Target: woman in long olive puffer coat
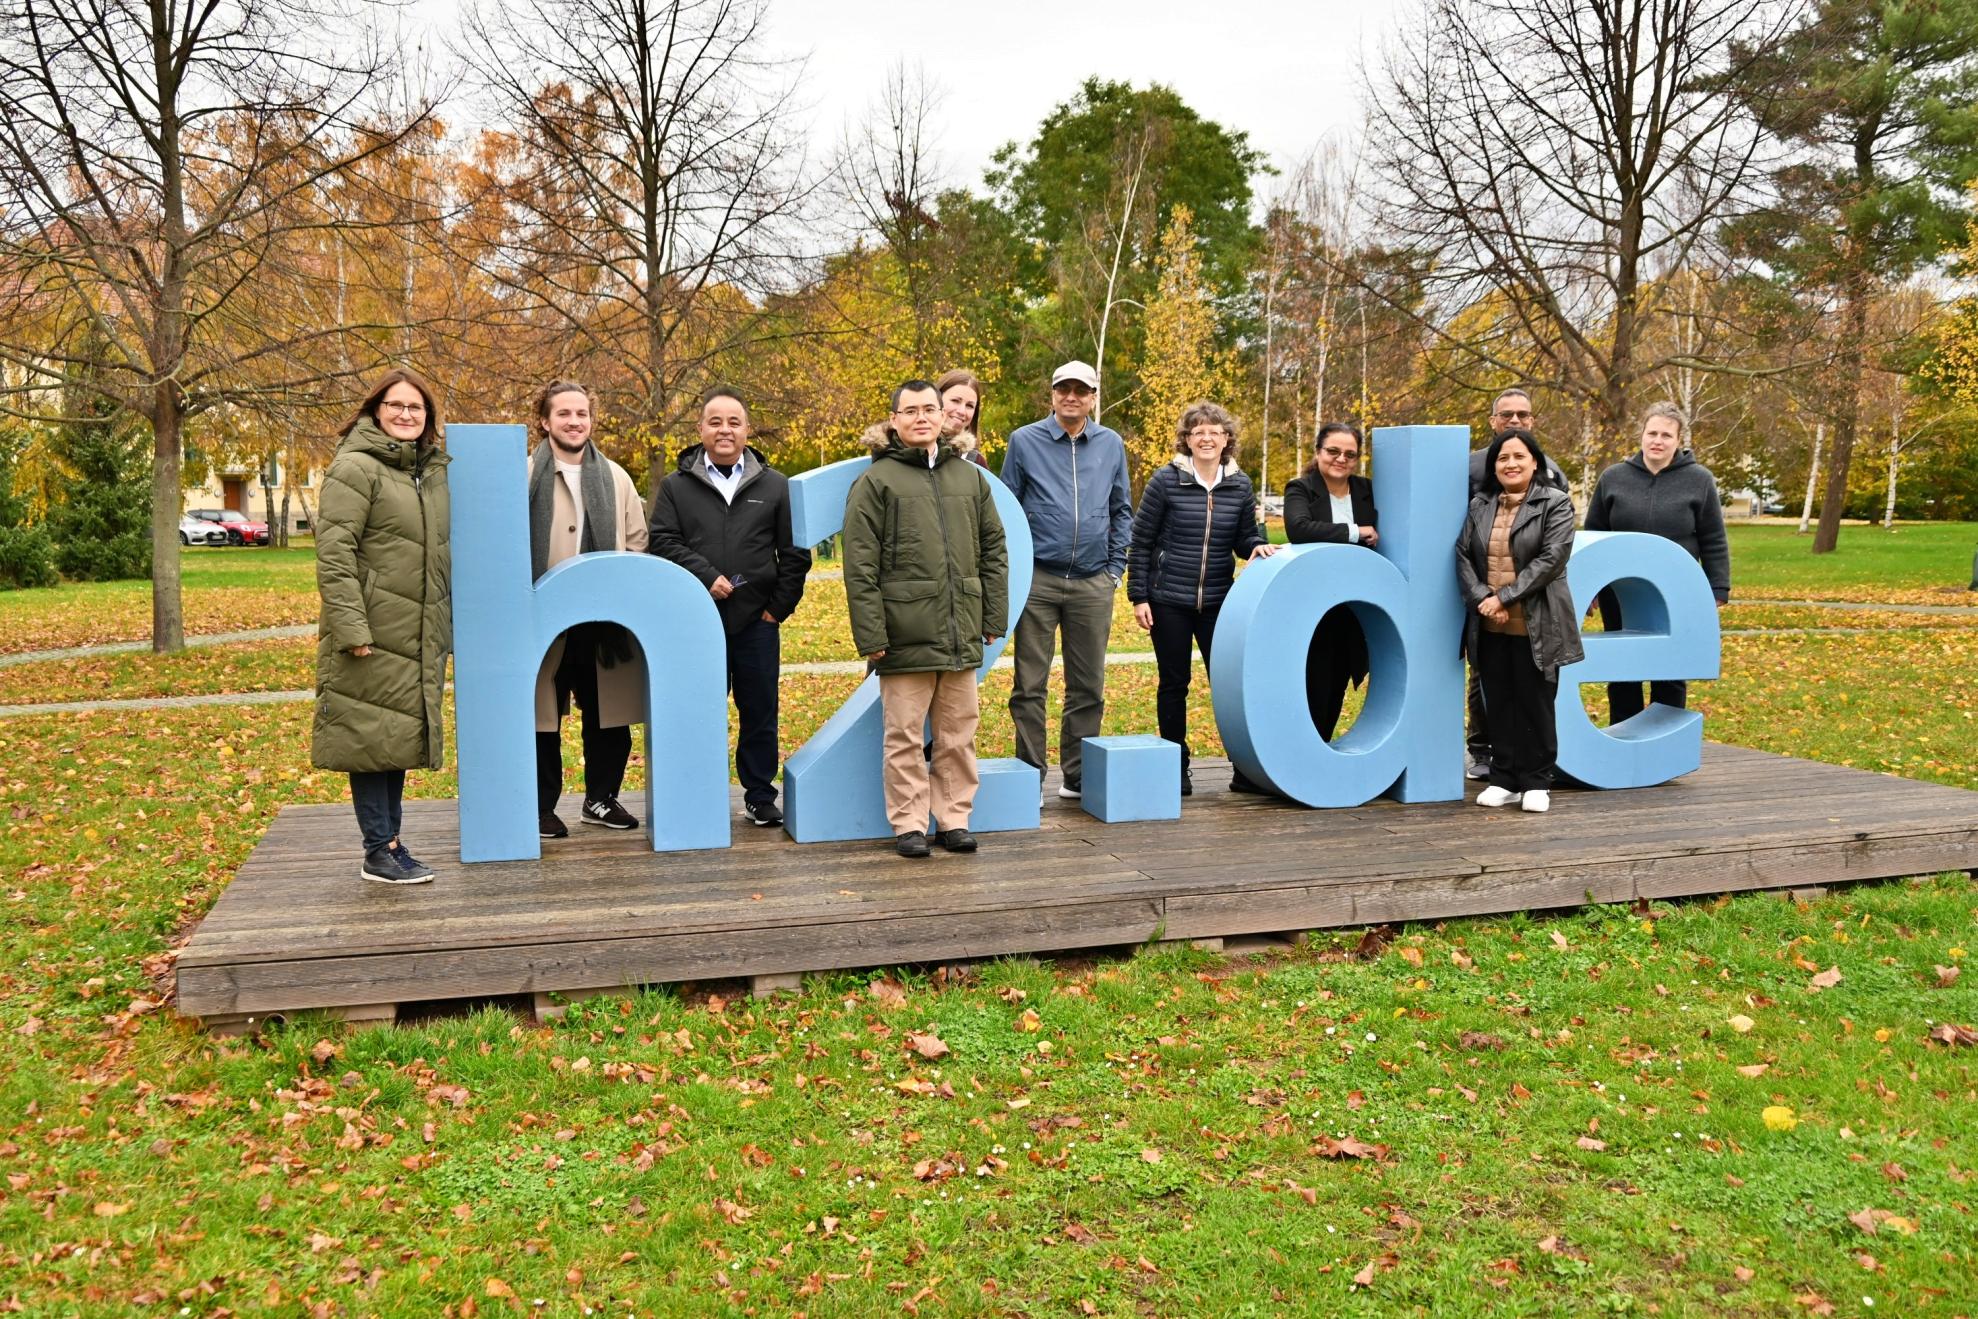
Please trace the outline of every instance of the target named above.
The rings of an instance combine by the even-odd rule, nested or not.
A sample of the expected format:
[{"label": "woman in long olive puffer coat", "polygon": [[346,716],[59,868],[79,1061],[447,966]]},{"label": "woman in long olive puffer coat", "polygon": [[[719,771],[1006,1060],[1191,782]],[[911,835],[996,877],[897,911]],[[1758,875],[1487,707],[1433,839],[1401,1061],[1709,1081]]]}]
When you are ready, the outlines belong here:
[{"label": "woman in long olive puffer coat", "polygon": [[449,527],[450,512],[440,418],[431,389],[411,371],[393,370],[373,389],[347,427],[324,481],[317,512],[317,576],[321,602],[312,762],[318,768],[348,772],[365,850],[361,878],[386,883],[424,883],[435,873],[410,855],[399,839],[403,785],[407,769],[439,767],[442,757],[442,695],[445,664],[451,645]]}]

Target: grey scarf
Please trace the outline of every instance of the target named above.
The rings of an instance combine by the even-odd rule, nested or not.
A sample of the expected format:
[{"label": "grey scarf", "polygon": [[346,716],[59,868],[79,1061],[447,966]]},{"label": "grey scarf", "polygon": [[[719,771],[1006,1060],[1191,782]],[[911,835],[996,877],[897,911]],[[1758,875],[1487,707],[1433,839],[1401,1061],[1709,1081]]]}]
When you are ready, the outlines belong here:
[{"label": "grey scarf", "polygon": [[[584,514],[579,553],[618,549],[618,522],[613,478],[608,464],[593,443],[587,445],[581,461],[580,486]],[[554,509],[554,483],[560,479],[554,465],[553,442],[545,436],[532,455],[529,486],[531,549],[533,580],[539,580],[549,568],[548,558]]]}]

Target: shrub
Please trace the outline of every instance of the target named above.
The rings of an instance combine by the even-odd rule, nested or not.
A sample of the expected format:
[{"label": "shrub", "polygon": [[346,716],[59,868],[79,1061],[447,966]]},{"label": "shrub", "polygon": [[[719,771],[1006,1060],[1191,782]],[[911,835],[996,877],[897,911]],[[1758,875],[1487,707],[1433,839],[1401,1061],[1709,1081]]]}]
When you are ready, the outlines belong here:
[{"label": "shrub", "polygon": [[54,546],[46,531],[39,527],[0,527],[0,590],[47,587],[57,584]]}]

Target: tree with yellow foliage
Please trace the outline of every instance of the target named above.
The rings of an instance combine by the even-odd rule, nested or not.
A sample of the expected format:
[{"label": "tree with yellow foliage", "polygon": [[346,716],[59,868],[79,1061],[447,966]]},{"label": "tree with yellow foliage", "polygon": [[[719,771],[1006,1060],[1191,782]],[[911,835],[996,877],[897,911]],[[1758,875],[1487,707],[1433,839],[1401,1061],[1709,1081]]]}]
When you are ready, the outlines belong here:
[{"label": "tree with yellow foliage", "polygon": [[1241,366],[1232,352],[1216,347],[1218,313],[1205,280],[1190,208],[1176,205],[1160,242],[1157,291],[1145,311],[1145,350],[1136,416],[1142,420],[1138,433],[1125,437],[1136,491],[1153,471],[1172,457],[1176,422],[1191,403],[1207,398],[1232,407],[1242,386]]}]

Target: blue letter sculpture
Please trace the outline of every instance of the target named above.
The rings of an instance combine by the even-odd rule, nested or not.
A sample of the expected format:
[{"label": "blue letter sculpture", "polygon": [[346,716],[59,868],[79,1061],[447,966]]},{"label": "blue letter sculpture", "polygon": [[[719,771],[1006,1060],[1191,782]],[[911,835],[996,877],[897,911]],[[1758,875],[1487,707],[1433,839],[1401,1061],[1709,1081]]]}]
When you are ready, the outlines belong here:
[{"label": "blue letter sculpture", "polygon": [[1584,636],[1585,659],[1562,669],[1556,706],[1559,770],[1586,785],[1599,788],[1629,788],[1655,785],[1700,768],[1703,718],[1699,713],[1656,704],[1603,732],[1589,720],[1580,691],[1580,683],[1717,678],[1721,667],[1721,632],[1714,600],[1701,566],[1673,541],[1640,533],[1579,532],[1567,569],[1575,607],[1583,618],[1601,589],[1611,588],[1619,600],[1625,630]]},{"label": "blue letter sculpture", "polygon": [[[1371,442],[1382,512],[1378,551],[1343,545],[1296,546],[1247,567],[1226,598],[1215,632],[1212,693],[1218,728],[1232,761],[1252,779],[1310,807],[1354,807],[1390,790],[1404,803],[1456,799],[1463,794],[1463,672],[1459,652],[1463,616],[1456,583],[1453,546],[1467,505],[1468,431],[1461,426],[1377,428]],[[1320,618],[1337,604],[1352,608],[1366,635],[1371,668],[1366,705],[1350,729],[1329,745],[1307,715],[1303,661]]]},{"label": "blue letter sculpture", "polygon": [[[877,675],[871,675],[784,767],[786,830],[799,843],[890,837],[893,833],[885,812],[881,768],[882,725]],[[852,482],[870,465],[870,458],[853,458],[799,475],[790,481],[793,534],[799,544],[814,545],[842,531],[845,505]],[[970,828],[980,832],[1038,827],[1039,772],[1014,760],[980,761],[981,780]],[[983,470],[1002,518],[1009,561],[1009,624],[1012,629],[1027,600],[1033,569],[1033,542],[1026,517],[1013,494],[996,477]],[[985,650],[977,681],[987,673],[1007,644],[1007,635]]]},{"label": "blue letter sculpture", "polygon": [[720,848],[730,845],[726,751],[725,639],[716,607],[702,584],[677,564],[651,556],[624,552],[583,554],[561,563],[532,585],[525,429],[510,425],[457,425],[449,428],[454,618],[455,622],[455,697],[462,861],[521,860],[540,856],[535,792],[534,690],[541,659],[556,636],[581,622],[616,622],[629,630],[643,649],[648,677],[646,811],[654,851]]},{"label": "blue letter sculpture", "polygon": [[[1457,595],[1453,545],[1467,505],[1468,430],[1444,426],[1376,429],[1371,442],[1384,516],[1378,553],[1343,545],[1293,546],[1246,569],[1228,595],[1215,632],[1213,708],[1229,756],[1250,778],[1315,808],[1357,806],[1387,791],[1403,802],[1459,799],[1463,792],[1462,604]],[[655,852],[729,846],[724,635],[714,603],[693,575],[662,558],[624,553],[579,554],[531,585],[525,432],[521,426],[459,425],[450,428],[456,709],[463,861],[526,859],[540,856],[534,796],[534,687],[541,658],[556,635],[587,620],[621,623],[642,645],[648,674],[646,808]],[[1579,684],[1634,680],[1716,678],[1720,668],[1718,619],[1702,569],[1672,541],[1637,533],[1579,533],[1567,573],[1581,614],[1607,586],[1619,595],[1627,630],[1585,638],[1586,659],[1562,671],[1558,699],[1559,769],[1593,788],[1648,787],[1700,766],[1702,716],[1657,705],[1603,732],[1586,717]],[[878,679],[870,677],[784,767],[787,830],[798,843],[885,837]],[[1306,714],[1303,659],[1321,617],[1340,604],[1354,610],[1367,637],[1371,675],[1366,705],[1349,731],[1327,745]],[[800,475],[790,483],[795,539],[813,545],[841,531],[848,489],[871,460],[860,457]],[[1037,827],[1039,773],[1016,760],[986,760],[972,828],[981,831]],[[1004,523],[1010,564],[1010,625],[1029,595],[1034,549],[1026,517],[1002,481],[984,471]],[[1005,647],[987,646],[978,681]]]}]

